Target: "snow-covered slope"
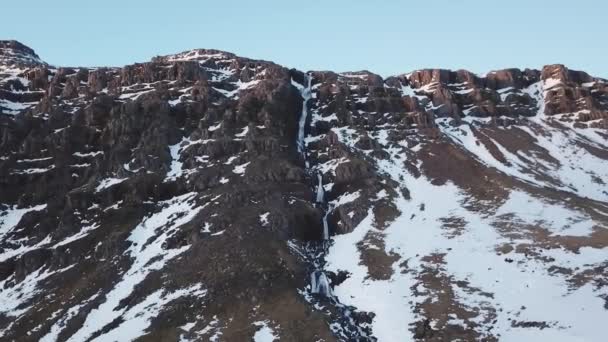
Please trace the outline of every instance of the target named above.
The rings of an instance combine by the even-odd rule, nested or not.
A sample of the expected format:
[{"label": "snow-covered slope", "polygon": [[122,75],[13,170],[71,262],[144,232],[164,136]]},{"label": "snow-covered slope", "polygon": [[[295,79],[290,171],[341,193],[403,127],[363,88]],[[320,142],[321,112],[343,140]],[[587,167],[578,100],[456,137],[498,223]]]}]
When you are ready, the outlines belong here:
[{"label": "snow-covered slope", "polygon": [[[352,75],[341,75],[336,81],[354,91],[345,101],[352,108],[342,117],[336,117],[336,103],[343,100],[344,91],[332,83],[329,95],[325,94],[324,84],[318,85],[312,106],[313,122],[330,122],[329,127],[318,125],[307,140],[316,144],[314,153],[321,158],[343,149],[349,157],[333,158],[318,165],[326,181],[335,189],[340,182],[339,167],[361,158],[374,170],[359,191],[342,188],[333,192],[337,225],[348,223],[351,228],[344,234],[336,235],[325,257],[327,270],[336,273],[346,271],[350,275],[332,289],[337,301],[375,315],[370,325],[372,335],[380,341],[428,340],[573,341],[603,341],[601,322],[608,320],[608,291],[606,287],[608,260],[608,216],[607,155],[608,142],[605,130],[561,121],[564,116],[547,116],[544,111],[549,82],[542,81],[529,87],[538,89],[533,98],[538,112],[536,116],[499,121],[495,118],[436,118],[436,127],[425,133],[404,131],[398,113],[375,111],[383,97],[359,93],[366,85]],[[383,178],[378,186],[384,189],[359,197],[352,195],[368,189],[374,177]],[[355,105],[375,100],[375,109]],[[358,215],[356,222],[347,222]]]},{"label": "snow-covered slope", "polygon": [[16,41],[0,42],[0,340],[14,341],[473,341],[604,341],[602,323],[608,319],[608,83],[557,64],[538,70],[506,69],[479,76],[466,71],[422,70],[385,79],[367,71],[342,73],[289,70],[271,62],[253,60],[216,50],[193,50],[119,68],[56,68],[43,63],[32,50]]}]

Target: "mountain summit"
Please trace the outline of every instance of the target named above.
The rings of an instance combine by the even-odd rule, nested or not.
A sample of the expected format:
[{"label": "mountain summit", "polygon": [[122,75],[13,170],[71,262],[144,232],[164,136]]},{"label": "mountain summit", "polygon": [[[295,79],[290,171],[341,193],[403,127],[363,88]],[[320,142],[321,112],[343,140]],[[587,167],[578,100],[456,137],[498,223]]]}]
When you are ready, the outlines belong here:
[{"label": "mountain summit", "polygon": [[463,70],[425,69],[384,79],[370,72],[301,71],[216,50],[197,49],[119,68],[56,67],[43,63],[32,49],[16,41],[0,41],[0,340],[13,341],[507,341],[602,341],[608,308],[608,81],[557,64],[537,70],[506,69],[479,75]]},{"label": "mountain summit", "polygon": [[31,67],[45,64],[39,59],[37,54],[32,49],[17,41],[13,40],[0,40],[0,65],[5,68],[10,67],[27,66]]}]

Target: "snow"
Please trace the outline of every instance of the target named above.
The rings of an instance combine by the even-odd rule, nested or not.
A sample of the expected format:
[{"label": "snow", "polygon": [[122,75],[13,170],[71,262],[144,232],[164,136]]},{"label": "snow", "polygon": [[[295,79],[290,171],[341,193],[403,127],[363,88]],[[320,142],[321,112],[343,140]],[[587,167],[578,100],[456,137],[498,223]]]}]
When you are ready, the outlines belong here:
[{"label": "snow", "polygon": [[549,79],[544,80],[544,89],[550,89],[558,85],[562,84],[562,81],[558,79],[551,78],[547,78]]},{"label": "snow", "polygon": [[176,54],[165,56],[168,62],[186,61],[199,60],[203,63],[211,59],[226,59],[230,56],[222,52],[206,52],[208,51],[197,49],[199,50],[191,50]]},{"label": "snow", "polygon": [[187,296],[192,297],[204,297],[207,291],[201,288],[203,287],[199,284],[185,289],[181,289],[173,292],[167,293],[163,290],[158,290],[146,297],[143,301],[132,307],[122,315],[123,321],[115,328],[92,340],[100,342],[129,341],[135,340],[138,337],[144,335],[146,330],[149,326],[152,318],[156,317],[161,312],[162,308],[172,301],[178,298]]},{"label": "snow", "polygon": [[80,310],[93,300],[99,296],[99,292],[94,295],[80,304],[75,305],[69,308],[61,318],[56,321],[50,329],[49,332],[40,339],[40,342],[54,342],[58,340],[58,336],[65,326],[66,323],[80,312]]},{"label": "snow", "polygon": [[119,96],[119,99],[124,100],[129,100],[134,101],[138,99],[141,96],[148,93],[155,91],[155,89],[147,89],[143,90],[131,93],[124,93]]},{"label": "snow", "polygon": [[360,193],[361,192],[357,191],[353,193],[346,193],[342,195],[335,200],[330,202],[331,206],[335,208],[336,207],[350,203],[354,201],[360,197]]},{"label": "snow", "polygon": [[189,322],[180,327],[180,329],[182,329],[187,332],[191,330],[196,324],[195,322]]},{"label": "snow", "polygon": [[209,339],[210,342],[215,342],[219,341],[220,336],[224,333],[221,332],[222,327],[219,320],[216,315],[214,316],[212,321],[203,329],[197,332],[198,335],[204,335],[213,332],[213,334]]},{"label": "snow", "polygon": [[173,107],[180,103],[183,95],[182,95],[176,99],[170,100],[168,102],[171,107]]},{"label": "snow", "polygon": [[424,99],[428,98],[428,97],[424,95],[420,95],[416,94],[413,88],[409,85],[405,86],[402,84],[401,83],[401,88],[400,90],[402,94],[402,96],[407,96],[416,98],[420,100],[420,99]]},{"label": "snow", "polygon": [[[521,180],[539,187],[551,187],[600,201],[606,201],[606,187],[596,184],[595,179],[608,179],[608,168],[604,167],[606,161],[590,153],[575,142],[580,142],[605,148],[608,143],[593,135],[592,131],[575,130],[567,127],[558,128],[547,123],[543,117],[537,117],[532,119],[525,125],[507,128],[507,130],[518,129],[523,131],[530,135],[532,140],[554,160],[550,162],[544,157],[539,157],[531,152],[521,151],[517,154],[513,154],[495,140],[488,138],[497,148],[509,163],[508,165],[496,159],[483,144],[479,143],[469,124],[464,124],[457,127],[453,127],[440,125],[440,129],[446,136],[472,154],[482,163]],[[539,164],[544,168],[539,172]]]},{"label": "snow", "polygon": [[184,136],[181,141],[176,144],[168,146],[171,158],[170,166],[164,182],[175,181],[176,179],[188,174],[188,171],[192,171],[190,170],[183,170],[183,162],[180,161],[181,153],[193,145],[194,145],[206,142],[202,140],[192,140]]},{"label": "snow", "polygon": [[50,236],[32,245],[25,243],[28,241],[24,239],[12,239],[11,236],[23,216],[29,212],[36,211],[41,211],[47,208],[45,204],[27,208],[20,208],[18,209],[13,206],[9,206],[8,209],[0,211],[0,244],[10,243],[0,250],[0,263],[16,256],[21,255],[29,251],[43,247],[50,243]]},{"label": "snow", "polygon": [[221,82],[226,80],[235,74],[235,70],[234,69],[226,68],[220,68],[212,69],[214,68],[203,67],[204,70],[206,70],[212,74],[212,76],[211,81],[216,82]]},{"label": "snow", "polygon": [[[179,227],[189,222],[197,215],[201,208],[196,206],[195,199],[197,193],[187,193],[159,203],[160,210],[145,218],[138,226],[134,228],[127,240],[132,243],[127,252],[133,260],[131,266],[122,276],[120,280],[105,296],[106,300],[88,314],[80,329],[71,336],[67,341],[80,341],[85,340],[118,317],[133,319],[136,312],[130,313],[127,308],[117,309],[121,301],[130,295],[136,285],[142,282],[150,272],[162,269],[167,262],[187,250],[191,246],[185,246],[175,249],[168,250],[163,247],[165,243],[176,231]],[[104,334],[97,338],[103,340]]]},{"label": "snow", "polygon": [[[559,165],[553,165],[546,173],[550,176],[558,180],[563,184],[567,186],[567,191],[574,192],[582,196],[605,202],[608,197],[605,192],[606,188],[595,183],[593,179],[594,176],[600,179],[608,179],[608,168],[605,167],[606,161],[590,153],[582,147],[572,142],[579,141],[593,145],[595,141],[589,141],[586,136],[581,136],[580,132],[569,128],[558,128],[549,125],[541,118],[535,118],[534,121],[538,126],[530,126],[541,130],[545,134],[536,134],[529,126],[521,126],[520,128],[536,138],[538,145],[547,151],[554,158],[559,161]],[[606,148],[608,141],[604,140],[602,148]],[[600,145],[602,141],[595,140]]]},{"label": "snow", "polygon": [[28,307],[27,303],[37,295],[43,291],[39,286],[41,282],[55,274],[67,271],[75,265],[71,265],[62,269],[56,270],[52,270],[42,267],[30,273],[20,282],[16,282],[14,274],[0,282],[0,287],[3,291],[0,291],[0,313],[4,314],[8,316],[17,317],[29,310],[35,303]]},{"label": "snow", "polygon": [[242,175],[244,174],[247,167],[250,163],[251,162],[246,162],[246,163],[239,165],[235,166],[232,172],[236,174]]},{"label": "snow", "polygon": [[[471,211],[463,205],[470,197],[453,184],[435,185],[423,176],[415,178],[401,164],[406,155],[398,149],[386,148],[391,157],[375,161],[379,170],[410,191],[412,199],[408,200],[399,195],[392,200],[401,214],[382,231],[375,228],[373,211],[370,207],[367,215],[349,234],[335,235],[326,257],[326,270],[336,272],[346,269],[351,276],[333,288],[333,293],[343,304],[356,306],[357,310],[376,313],[372,325],[374,336],[380,341],[403,341],[414,340],[410,329],[421,317],[413,311],[414,306],[432,296],[433,292],[416,278],[429,266],[451,279],[449,286],[456,295],[455,300],[458,305],[473,309],[477,317],[451,317],[455,321],[475,322],[479,324],[478,333],[485,334],[488,326],[493,326],[492,333],[507,341],[549,340],[554,341],[600,341],[604,339],[603,332],[597,327],[608,318],[603,301],[599,296],[608,294],[608,290],[595,288],[590,284],[572,288],[566,276],[549,271],[551,266],[564,267],[580,272],[598,267],[606,258],[608,248],[583,247],[577,253],[555,246],[540,248],[538,258],[514,252],[507,254],[514,262],[505,262],[505,256],[496,252],[496,247],[505,244],[535,246],[535,237],[525,233],[528,225],[539,225],[549,230],[552,236],[588,237],[599,224],[583,211],[569,207],[563,202],[555,203],[535,197],[521,190],[512,190],[507,200],[484,213]],[[500,163],[478,142],[469,125],[462,125],[456,128],[441,127],[443,133],[487,165],[540,187],[547,185],[519,169],[516,163],[510,166]],[[389,280],[376,280],[369,278],[367,266],[361,262],[361,244],[369,232],[384,236],[384,251],[399,255],[399,259],[392,264],[393,274]],[[459,236],[446,235],[441,220],[446,217],[460,217],[466,222]],[[512,320],[548,322],[549,326],[543,329],[516,328],[511,325]],[[432,264],[422,258],[432,255],[443,255],[443,265]],[[568,157],[581,164],[573,155],[566,157],[549,148],[547,142],[547,150],[566,164]],[[355,148],[355,139],[339,134],[341,141],[351,148]],[[526,90],[531,94],[542,97],[542,88],[537,84]],[[601,173],[599,161],[590,163],[584,169]],[[563,142],[553,141],[555,147],[572,140],[572,136],[562,135]],[[311,278],[311,287],[319,286],[316,278]],[[470,287],[466,289],[461,288],[458,282],[466,282]],[[480,291],[490,293],[491,297],[479,295]],[[581,187],[590,196],[594,191]],[[407,272],[400,266],[407,261]],[[564,178],[562,166],[559,177]],[[506,155],[509,160],[518,156]],[[541,136],[539,144],[545,147]],[[542,102],[538,109],[542,114]],[[496,308],[491,313],[487,308]],[[412,289],[419,289],[418,295]]]},{"label": "snow", "polygon": [[0,211],[0,241],[3,241],[4,237],[12,231],[17,225],[23,216],[27,213],[33,211],[40,211],[46,209],[46,204],[43,204],[28,208],[19,208],[11,207],[7,210]]},{"label": "snow", "polygon": [[100,225],[92,224],[94,225],[90,225],[82,227],[80,231],[77,233],[60,241],[54,245],[53,246],[52,248],[55,248],[66,245],[83,238],[84,237],[88,235],[88,233],[100,227],[98,226]]},{"label": "snow", "polygon": [[45,247],[51,242],[51,238],[48,234],[44,239],[37,243],[33,245],[29,245],[25,243],[28,239],[13,240],[7,239],[4,241],[19,245],[19,247],[10,249],[8,247],[4,252],[0,253],[0,262],[8,260],[14,257],[20,256],[30,251]]},{"label": "snow", "polygon": [[230,157],[229,157],[227,161],[223,164],[228,165],[232,164],[233,161],[239,158],[236,156],[232,156]]},{"label": "snow", "polygon": [[91,152],[85,153],[77,152],[73,153],[74,156],[79,157],[94,157],[101,154],[105,154],[104,153],[103,151],[93,151]]},{"label": "snow", "polygon": [[367,267],[360,263],[360,253],[357,248],[357,243],[363,240],[366,233],[372,229],[373,219],[373,213],[370,209],[365,219],[349,234],[333,236],[333,243],[326,257],[327,269],[331,271],[346,270],[352,274],[341,284],[334,287],[333,293],[343,304],[356,306],[359,311],[373,311],[376,315],[373,324],[373,334],[380,341],[400,341],[407,340],[406,337],[411,335],[408,324],[416,319],[408,302],[409,290],[414,284],[414,280],[406,275],[386,281],[372,281],[367,278]]},{"label": "snow", "polygon": [[423,85],[422,86],[418,88],[418,90],[424,93],[433,93],[440,84],[439,82],[433,81],[433,82]]},{"label": "snow", "polygon": [[98,192],[111,187],[117,184],[119,184],[128,179],[126,178],[106,178],[101,180],[95,191]]},{"label": "snow", "polygon": [[212,132],[220,128],[221,128],[222,124],[222,122],[221,122],[217,124],[208,128],[208,131]]},{"label": "snow", "polygon": [[182,169],[183,163],[179,161],[180,155],[180,146],[188,139],[184,138],[178,143],[170,146],[169,147],[170,154],[171,158],[171,162],[169,171],[166,176],[166,180],[174,180],[182,175]]},{"label": "snow", "polygon": [[[493,167],[502,172],[520,179],[529,183],[535,184],[541,186],[545,185],[539,181],[532,175],[526,173],[517,168],[511,167],[494,158],[494,157],[487,148],[483,144],[479,143],[469,125],[465,124],[457,127],[448,127],[440,126],[440,128],[444,134],[454,142],[473,154],[479,161],[488,166]],[[499,149],[507,158],[511,155],[504,149]]]},{"label": "snow", "polygon": [[[416,317],[408,304],[408,300],[421,300],[413,297],[409,290],[416,282],[410,275],[401,273],[395,265],[407,259],[409,269],[420,269],[423,265],[420,257],[434,253],[445,253],[446,268],[456,279],[470,281],[471,286],[493,294],[492,304],[499,309],[496,327],[505,340],[518,340],[518,329],[512,329],[508,319],[523,305],[529,309],[520,314],[519,320],[557,321],[576,333],[563,332],[559,329],[547,328],[550,332],[563,336],[592,336],[592,325],[608,318],[607,314],[590,287],[584,287],[568,295],[567,285],[564,280],[550,275],[537,261],[528,260],[529,267],[518,267],[517,263],[509,264],[494,252],[494,246],[506,239],[490,228],[492,224],[484,220],[476,213],[471,213],[462,207],[460,191],[452,185],[436,187],[422,179],[417,181],[410,178],[407,183],[412,193],[412,202],[400,198],[396,204],[403,215],[386,229],[386,250],[399,253],[402,260],[395,263],[393,277],[387,281],[372,281],[366,278],[367,268],[359,264],[359,252],[356,246],[372,228],[373,218],[371,211],[366,218],[352,233],[335,237],[327,259],[329,270],[345,269],[352,273],[351,277],[334,289],[334,293],[343,303],[355,305],[359,310],[375,312],[374,335],[381,341],[402,341],[404,336],[411,336],[406,322],[413,323]],[[469,223],[463,236],[453,239],[446,238],[442,233],[438,219],[446,215],[465,217]],[[479,306],[474,295],[463,292],[459,300],[472,306]],[[516,200],[505,205],[504,212],[510,212]],[[526,212],[527,203],[519,203],[518,211]],[[592,261],[597,261],[602,252],[594,251]],[[422,213],[418,208],[418,203],[426,203],[426,209]],[[585,259],[587,255],[579,255],[577,259]],[[601,336],[595,335],[596,340],[601,340]],[[556,264],[564,264],[558,258]],[[412,220],[411,213],[416,213]]]},{"label": "snow", "polygon": [[337,167],[341,164],[350,162],[350,160],[344,157],[342,157],[338,159],[331,159],[324,163],[317,165],[317,169],[324,174],[330,172],[334,175],[335,175],[335,171]]},{"label": "snow", "polygon": [[524,222],[533,225],[539,225],[548,228],[552,233],[560,235],[577,236],[587,236],[593,232],[594,222],[588,215],[568,209],[562,205],[546,203],[522,191],[514,190],[510,192],[508,200],[504,203],[496,213],[497,216],[511,214],[515,215]]},{"label": "snow", "polygon": [[260,82],[260,80],[254,80],[247,82],[243,82],[240,79],[236,82],[230,83],[232,84],[236,87],[234,90],[230,91],[215,87],[213,87],[213,89],[219,92],[223,95],[228,98],[238,98],[238,96],[237,96],[241,91],[252,88]]},{"label": "snow", "polygon": [[17,160],[18,163],[32,163],[42,161],[52,160],[54,158],[52,157],[43,157],[41,158],[25,159]]},{"label": "snow", "polygon": [[498,89],[497,92],[498,92],[501,99],[501,102],[505,102],[508,96],[514,91],[516,91],[514,87],[508,87],[506,88]]},{"label": "snow", "polygon": [[367,80],[369,77],[369,75],[365,73],[358,73],[347,72],[343,73],[338,74],[343,77],[350,78],[358,78],[362,80]]},{"label": "snow", "polygon": [[203,233],[211,233],[210,227],[211,229],[211,224],[207,222],[205,222],[205,223],[202,230],[200,231]]},{"label": "snow", "polygon": [[262,225],[268,225],[269,222],[268,217],[270,213],[268,212],[265,213],[260,215],[259,218]]},{"label": "snow", "polygon": [[[311,124],[312,125],[319,121],[329,122],[333,121],[337,121],[339,120],[336,114],[334,112],[330,115],[326,116],[322,116],[315,113],[314,112],[313,118]],[[315,137],[310,136],[305,138],[305,141],[308,142],[314,141],[320,139],[323,135]]]},{"label": "snow", "polygon": [[454,92],[454,93],[462,95],[468,94],[474,91],[474,89],[472,88],[468,88],[470,89],[466,89],[455,91]]},{"label": "snow", "polygon": [[245,127],[244,127],[242,131],[239,133],[234,136],[237,137],[241,138],[246,136],[249,130],[249,127],[247,126]]},{"label": "snow", "polygon": [[123,203],[123,200],[120,200],[114,203],[114,204],[103,209],[104,212],[111,210],[115,210],[119,208]]},{"label": "snow", "polygon": [[51,165],[46,168],[32,168],[20,170],[15,170],[11,173],[16,174],[35,174],[44,173],[52,170],[56,167],[53,165]]},{"label": "snow", "polygon": [[37,104],[37,102],[30,102],[26,103],[18,102],[14,102],[4,99],[0,99],[0,113],[9,114],[15,115],[26,109],[27,109]]},{"label": "snow", "polygon": [[259,328],[258,329],[255,333],[253,338],[255,342],[272,342],[276,340],[278,340],[279,337],[275,335],[274,330],[270,327],[268,326],[268,322],[266,321],[257,321],[252,324]]},{"label": "snow", "polygon": [[544,96],[544,88],[543,90],[544,84],[542,80],[538,82],[534,83],[522,90],[523,93],[529,95],[532,99],[536,101],[538,110],[537,112],[537,116],[543,116],[545,107]]}]

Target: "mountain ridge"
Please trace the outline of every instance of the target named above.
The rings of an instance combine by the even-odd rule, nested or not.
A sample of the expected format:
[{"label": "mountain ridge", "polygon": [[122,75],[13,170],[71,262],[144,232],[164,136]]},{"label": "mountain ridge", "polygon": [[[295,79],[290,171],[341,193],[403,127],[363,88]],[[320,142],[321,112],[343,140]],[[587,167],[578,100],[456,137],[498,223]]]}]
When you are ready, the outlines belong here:
[{"label": "mountain ridge", "polygon": [[[424,69],[389,77],[385,80],[380,76],[365,70],[358,72],[344,72],[336,75],[350,76],[367,75],[377,83],[387,82],[395,84],[401,82],[402,88],[405,81],[406,86],[414,85],[413,89],[427,91],[433,90],[434,96],[430,99],[443,107],[438,114],[455,116],[473,112],[475,116],[518,115],[532,116],[536,114],[533,109],[520,107],[514,110],[508,107],[518,106],[518,103],[502,105],[502,111],[491,104],[487,107],[488,102],[497,102],[494,97],[508,98],[511,92],[510,87],[520,88],[524,85],[531,85],[534,81],[538,82],[550,79],[555,87],[563,83],[564,90],[554,91],[556,100],[547,107],[549,114],[557,114],[567,112],[587,111],[583,115],[587,121],[603,117],[608,109],[606,90],[606,80],[593,77],[582,71],[573,71],[560,64],[544,66],[541,70],[531,69],[520,70],[514,68],[492,71],[481,77],[466,70]],[[200,61],[206,56],[221,56],[225,59],[238,59],[245,61],[276,64],[272,62],[239,57],[229,52],[211,49],[194,49],[175,54],[153,57],[150,62],[137,63],[130,66],[159,62]],[[16,53],[26,57],[25,61],[26,65],[35,61],[44,65],[33,50],[16,41],[3,41],[3,46],[14,46]],[[453,101],[454,94],[466,94],[473,91],[472,98],[464,101],[469,108]],[[570,92],[574,92],[576,98],[564,104],[563,98]],[[438,89],[427,89],[422,87],[432,87],[435,82],[442,86]],[[422,109],[419,105],[415,110],[428,110],[428,103]],[[334,73],[330,71],[316,71],[316,73]],[[494,90],[493,94],[483,94],[488,90]],[[600,93],[600,101],[593,93]],[[571,104],[580,100],[585,103]],[[3,51],[12,51],[9,47]],[[472,88],[462,87],[467,84]],[[456,85],[452,90],[449,85]],[[119,66],[114,70],[121,70]],[[500,95],[496,90],[501,90]],[[98,68],[87,68],[93,70]]]},{"label": "mountain ridge", "polygon": [[367,72],[298,71],[267,61],[248,59],[217,50],[194,49],[122,67],[77,68],[48,66],[30,48],[16,42],[0,42],[0,339],[23,341],[273,341],[310,341],[577,340],[601,341],[603,320],[608,319],[608,185],[608,83],[557,64],[538,70],[504,69],[481,78],[467,71],[427,69],[386,78]]}]

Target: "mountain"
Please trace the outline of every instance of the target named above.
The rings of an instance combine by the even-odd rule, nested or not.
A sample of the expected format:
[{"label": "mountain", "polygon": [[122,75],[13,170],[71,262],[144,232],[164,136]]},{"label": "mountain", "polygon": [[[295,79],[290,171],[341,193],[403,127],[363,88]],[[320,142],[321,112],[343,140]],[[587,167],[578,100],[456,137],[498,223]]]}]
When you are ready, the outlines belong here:
[{"label": "mountain", "polygon": [[16,41],[0,41],[0,340],[7,341],[549,341],[603,341],[608,304],[608,81],[557,64],[537,70],[507,69],[479,75],[463,70],[421,70],[384,79],[368,71],[342,73],[288,69],[271,62],[244,58],[224,51],[197,49],[119,68],[54,67],[43,62],[32,49]]}]

